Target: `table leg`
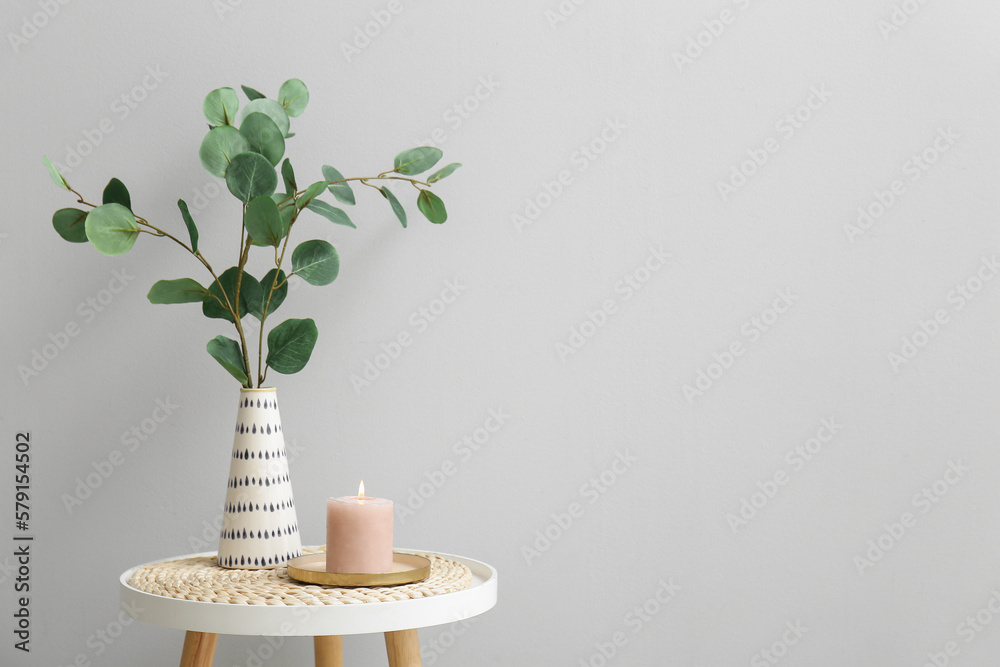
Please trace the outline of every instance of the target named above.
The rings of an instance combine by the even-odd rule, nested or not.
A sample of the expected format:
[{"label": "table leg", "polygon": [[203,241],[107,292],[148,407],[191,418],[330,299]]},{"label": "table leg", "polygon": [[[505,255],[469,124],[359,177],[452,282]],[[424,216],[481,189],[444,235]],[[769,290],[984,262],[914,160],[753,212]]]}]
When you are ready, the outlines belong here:
[{"label": "table leg", "polygon": [[384,633],[388,657],[389,667],[422,667],[417,630],[409,629],[410,630],[394,631]]},{"label": "table leg", "polygon": [[314,641],[315,663],[316,667],[343,667],[343,641],[341,636],[315,636]]},{"label": "table leg", "polygon": [[211,667],[218,639],[218,634],[187,631],[183,648],[180,667]]}]

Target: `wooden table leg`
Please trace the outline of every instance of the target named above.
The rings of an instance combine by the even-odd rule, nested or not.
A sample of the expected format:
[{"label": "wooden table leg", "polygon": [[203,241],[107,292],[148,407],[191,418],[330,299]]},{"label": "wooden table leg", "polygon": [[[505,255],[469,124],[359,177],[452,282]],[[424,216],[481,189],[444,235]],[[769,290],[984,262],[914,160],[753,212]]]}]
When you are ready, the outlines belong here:
[{"label": "wooden table leg", "polygon": [[316,667],[343,667],[343,641],[341,636],[315,636],[314,641],[315,663]]},{"label": "wooden table leg", "polygon": [[408,629],[410,630],[394,631],[384,633],[388,657],[389,667],[422,667],[417,629]]},{"label": "wooden table leg", "polygon": [[183,648],[180,667],[211,667],[218,639],[218,634],[187,631]]}]

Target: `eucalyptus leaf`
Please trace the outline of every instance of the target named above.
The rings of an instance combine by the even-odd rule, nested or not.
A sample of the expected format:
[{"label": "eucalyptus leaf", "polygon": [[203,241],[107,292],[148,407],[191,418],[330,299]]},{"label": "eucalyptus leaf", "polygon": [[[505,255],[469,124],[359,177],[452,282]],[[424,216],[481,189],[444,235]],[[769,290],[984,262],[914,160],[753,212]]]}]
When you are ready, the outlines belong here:
[{"label": "eucalyptus leaf", "polygon": [[279,193],[275,193],[270,196],[276,204],[284,227],[286,229],[290,228],[293,216],[296,210],[294,201],[286,194]]},{"label": "eucalyptus leaf", "polygon": [[265,98],[260,98],[250,101],[240,112],[238,120],[241,126],[246,117],[251,113],[258,112],[268,115],[275,123],[281,132],[283,136],[287,136],[290,126],[289,117],[284,107],[276,101]]},{"label": "eucalyptus leaf", "polygon": [[281,171],[282,176],[285,187],[286,194],[291,195],[297,190],[293,167],[287,157],[282,164]]},{"label": "eucalyptus leaf", "polygon": [[247,207],[244,222],[247,231],[256,245],[277,247],[288,232],[288,226],[284,224],[276,203],[271,196],[259,196],[250,201]]},{"label": "eucalyptus leaf", "polygon": [[226,173],[226,183],[231,193],[236,197],[246,203],[256,197],[274,193],[277,185],[277,174],[273,166],[268,159],[258,153],[252,152],[243,152],[234,157]]},{"label": "eucalyptus leaf", "polygon": [[69,184],[53,164],[47,156],[43,156],[43,163],[46,167],[53,182],[59,187],[65,190],[70,190]]},{"label": "eucalyptus leaf", "polygon": [[203,140],[199,150],[199,157],[204,168],[214,176],[225,177],[232,161],[237,155],[251,150],[249,142],[235,127],[224,125],[211,129]]},{"label": "eucalyptus leaf", "polygon": [[267,338],[268,350],[266,362],[269,367],[280,373],[291,374],[301,371],[308,362],[318,337],[318,331],[313,319],[290,319],[283,322],[270,331]]},{"label": "eucalyptus leaf", "polygon": [[194,221],[190,214],[187,204],[180,198],[177,203],[177,204],[188,231],[191,242],[192,251],[197,254],[198,250],[199,233]]},{"label": "eucalyptus leaf", "polygon": [[219,335],[207,343],[207,352],[214,358],[235,378],[245,386],[249,385],[249,381],[242,352],[238,342],[224,336]]},{"label": "eucalyptus leaf", "polygon": [[244,270],[243,277],[240,288],[240,295],[241,309],[244,309],[259,320],[263,320],[262,311],[262,285],[254,277]]},{"label": "eucalyptus leaf", "polygon": [[292,117],[296,117],[302,114],[308,104],[309,98],[309,93],[305,84],[300,79],[290,79],[282,84],[279,90],[278,100],[285,109],[288,115]]},{"label": "eucalyptus leaf", "polygon": [[328,182],[324,180],[316,182],[307,187],[303,193],[296,201],[296,208],[301,209],[306,207],[313,199],[324,191],[328,187]]},{"label": "eucalyptus leaf", "polygon": [[463,164],[459,163],[451,163],[435,172],[427,178],[427,183],[434,183],[448,176]]},{"label": "eucalyptus leaf", "polygon": [[339,202],[349,205],[354,205],[356,202],[353,191],[348,182],[335,182],[338,181],[344,181],[344,178],[339,171],[329,165],[322,166],[322,172],[325,179],[330,182],[329,186],[329,190]]},{"label": "eucalyptus leaf", "polygon": [[433,223],[438,224],[444,223],[447,218],[447,213],[443,201],[433,193],[428,190],[421,190],[418,196],[417,204],[418,208],[427,219]]},{"label": "eucalyptus leaf", "polygon": [[106,187],[103,192],[102,199],[102,204],[117,203],[131,210],[131,206],[130,195],[125,185],[118,178],[112,178]]},{"label": "eucalyptus leaf", "polygon": [[400,203],[393,193],[384,185],[380,190],[382,194],[389,202],[393,211],[405,229],[407,226],[407,216],[405,211]]},{"label": "eucalyptus leaf", "polygon": [[96,249],[103,254],[111,256],[121,255],[129,250],[134,244],[139,234],[139,228],[131,211],[117,202],[99,206],[90,211],[86,218],[85,225],[87,238]]},{"label": "eucalyptus leaf", "polygon": [[292,255],[293,274],[297,275],[310,284],[320,286],[332,283],[339,273],[339,257],[335,249],[329,242],[322,240],[309,240],[296,247]]},{"label": "eucalyptus leaf", "polygon": [[64,239],[70,242],[79,243],[87,242],[88,240],[86,233],[85,221],[87,216],[87,212],[74,208],[64,208],[55,212],[52,219],[53,226],[58,234]]},{"label": "eucalyptus leaf", "polygon": [[247,115],[241,124],[239,130],[249,143],[250,149],[261,154],[267,158],[273,166],[280,162],[285,150],[285,142],[281,132],[270,117],[260,112],[255,112]]},{"label": "eucalyptus leaf", "polygon": [[335,224],[356,228],[356,226],[343,210],[332,206],[326,202],[318,199],[314,199],[308,204],[306,208],[321,215]]},{"label": "eucalyptus leaf", "polygon": [[172,304],[194,302],[202,302],[211,298],[209,291],[196,281],[189,278],[182,278],[173,280],[160,280],[154,284],[147,295],[148,300],[154,304]]},{"label": "eucalyptus leaf", "polygon": [[270,314],[276,311],[284,301],[288,293],[289,288],[284,271],[275,268],[269,271],[260,282],[262,289],[262,310],[266,309],[266,313]]},{"label": "eucalyptus leaf", "polygon": [[236,92],[231,88],[225,87],[211,91],[206,97],[203,103],[203,113],[210,124],[216,126],[232,126],[239,107],[239,102]]},{"label": "eucalyptus leaf", "polygon": [[394,164],[394,170],[399,173],[409,175],[414,175],[422,173],[433,167],[441,158],[443,154],[439,148],[425,146],[411,149],[401,152],[395,157]]},{"label": "eucalyptus leaf", "polygon": [[240,85],[243,91],[250,101],[257,99],[267,98],[266,96],[254,89],[244,85]]},{"label": "eucalyptus leaf", "polygon": [[[220,275],[218,282],[213,281],[208,290],[211,295],[219,298],[208,298],[203,304],[203,313],[206,317],[226,320],[235,323],[231,313],[223,304],[227,302],[223,297],[223,293],[228,298],[228,304],[235,304],[235,289],[239,268],[234,266],[228,269]],[[246,313],[245,303],[241,300],[238,310],[241,319]],[[223,285],[224,291],[220,288],[219,283]]]}]

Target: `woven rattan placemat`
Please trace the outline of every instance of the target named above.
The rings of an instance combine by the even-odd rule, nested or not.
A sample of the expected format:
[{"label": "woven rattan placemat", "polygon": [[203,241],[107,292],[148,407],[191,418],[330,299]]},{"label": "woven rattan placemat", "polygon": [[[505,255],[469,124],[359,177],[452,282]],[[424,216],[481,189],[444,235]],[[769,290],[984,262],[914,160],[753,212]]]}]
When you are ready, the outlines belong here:
[{"label": "woven rattan placemat", "polygon": [[[315,605],[339,605],[387,602],[428,597],[464,590],[472,584],[471,570],[461,563],[431,554],[419,554],[431,559],[431,573],[425,580],[405,585],[368,588],[343,588],[300,583],[288,577],[287,568],[252,570],[230,569],[219,567],[214,556],[185,558],[148,564],[137,569],[129,580],[129,585],[140,591],[171,598],[230,604],[292,606]],[[303,548],[304,554],[321,552],[322,548]]]}]

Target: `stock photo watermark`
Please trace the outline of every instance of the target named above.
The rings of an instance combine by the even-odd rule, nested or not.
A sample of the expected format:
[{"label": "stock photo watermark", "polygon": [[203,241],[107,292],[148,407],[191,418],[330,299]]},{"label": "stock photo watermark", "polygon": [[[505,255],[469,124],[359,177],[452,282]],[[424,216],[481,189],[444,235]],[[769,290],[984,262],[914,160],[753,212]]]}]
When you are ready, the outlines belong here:
[{"label": "stock photo watermark", "polygon": [[649,282],[653,275],[662,269],[671,255],[663,251],[662,246],[650,246],[646,258],[635,268],[625,274],[612,286],[615,296],[607,298],[595,309],[585,311],[585,317],[570,328],[569,335],[565,342],[558,340],[555,344],[555,350],[561,361],[566,364],[567,359],[581,350],[599,331],[605,327],[613,316],[620,312],[620,307],[634,296]]},{"label": "stock photo watermark", "polygon": [[884,218],[909,190],[910,186],[917,183],[954,145],[961,136],[950,127],[939,128],[929,145],[919,152],[912,155],[903,162],[900,168],[902,175],[889,182],[884,189],[876,188],[868,203],[858,207],[855,222],[844,225],[844,231],[848,241],[853,244],[857,238],[866,234],[879,222]]},{"label": "stock photo watermark", "polygon": [[164,399],[155,399],[156,406],[148,416],[121,434],[120,441],[122,449],[112,449],[104,459],[92,462],[93,471],[75,479],[75,486],[72,493],[62,493],[61,499],[68,514],[72,515],[76,508],[80,507],[124,465],[128,456],[134,453],[155,434],[161,424],[167,421],[181,406],[172,402],[169,396]]},{"label": "stock photo watermark", "polygon": [[25,46],[61,12],[63,6],[67,5],[72,0],[39,0],[36,4],[39,10],[29,15],[24,16],[17,32],[7,32],[7,38],[14,52],[19,54],[20,49]]},{"label": "stock photo watermark", "polygon": [[683,588],[670,578],[665,581],[661,579],[655,591],[641,603],[636,605],[624,615],[622,623],[627,630],[617,630],[605,641],[595,642],[593,652],[586,658],[580,658],[579,667],[606,667],[621,651],[637,635],[673,600]]},{"label": "stock photo watermark", "polygon": [[467,463],[480,451],[487,447],[495,436],[511,417],[502,407],[490,409],[482,424],[455,442],[452,447],[455,458],[447,458],[438,467],[424,473],[424,481],[410,487],[405,501],[394,504],[396,520],[402,525],[419,510],[444,487],[450,478],[457,474],[462,464]]},{"label": "stock photo watermark", "polygon": [[895,5],[889,15],[877,21],[876,25],[884,40],[888,41],[891,35],[900,31],[930,0],[905,0]]},{"label": "stock photo watermark", "polygon": [[689,404],[703,396],[735,365],[737,359],[745,354],[749,345],[758,341],[766,332],[770,331],[781,318],[794,304],[799,299],[789,287],[776,292],[777,297],[772,301],[771,305],[747,320],[740,327],[740,337],[735,339],[718,351],[713,353],[713,360],[703,368],[698,368],[694,380],[682,386],[682,393]]},{"label": "stock photo watermark", "polygon": [[771,643],[767,648],[763,649],[753,656],[750,661],[751,667],[769,667],[777,664],[788,654],[791,647],[797,645],[803,636],[808,632],[809,628],[803,625],[801,621],[797,619],[793,621],[786,621],[785,628],[780,638]]},{"label": "stock photo watermark", "polygon": [[919,320],[916,327],[908,334],[902,336],[898,350],[891,351],[887,355],[888,364],[897,375],[903,367],[915,359],[941,332],[952,320],[952,315],[963,310],[1000,271],[1000,267],[996,255],[982,257],[978,268],[965,280],[955,285],[946,296],[947,307],[937,308],[929,318]]},{"label": "stock photo watermark", "polygon": [[62,162],[53,161],[58,170],[65,175],[72,173],[73,169],[81,165],[84,159],[92,153],[116,128],[116,122],[124,121],[148,97],[149,93],[157,89],[169,75],[161,69],[160,65],[146,67],[139,83],[110,102],[110,110],[113,116],[105,116],[93,128],[82,131],[83,138],[73,146],[65,145],[65,156]]},{"label": "stock photo watermark", "polygon": [[763,480],[757,480],[756,490],[749,495],[741,498],[737,510],[726,514],[726,520],[734,534],[741,528],[748,527],[750,523],[778,494],[791,480],[795,473],[800,471],[811,461],[815,459],[843,428],[842,424],[837,423],[835,416],[822,419],[813,436],[789,450],[783,459],[787,467],[778,468],[774,473]]},{"label": "stock photo watermark", "polygon": [[33,535],[29,533],[31,522],[31,434],[27,432],[20,432],[15,435],[13,460],[14,468],[14,483],[13,492],[15,529],[20,532],[14,534],[12,548],[14,563],[9,565],[9,558],[4,564],[4,580],[13,574],[14,606],[16,610],[13,614],[14,624],[13,633],[16,640],[14,644],[15,649],[30,653],[31,625],[31,566]]},{"label": "stock photo watermark", "polygon": [[360,374],[352,374],[349,379],[356,394],[360,395],[362,391],[380,378],[383,372],[389,369],[414,342],[417,336],[426,332],[432,323],[438,320],[465,291],[468,286],[462,284],[459,278],[446,281],[438,296],[411,312],[407,319],[410,328],[401,331],[387,342],[380,345],[380,352],[365,361],[363,369]]},{"label": "stock photo watermark", "polygon": [[80,302],[74,310],[79,319],[70,319],[57,331],[48,333],[46,342],[32,350],[27,364],[18,364],[17,371],[24,386],[28,386],[31,379],[37,377],[46,370],[83,330],[85,326],[93,322],[114,300],[116,295],[120,294],[135,277],[127,273],[125,269],[117,269],[112,272],[112,277],[104,288]]},{"label": "stock photo watermark", "polygon": [[616,457],[609,466],[582,484],[578,491],[579,500],[572,501],[561,511],[550,514],[551,521],[543,528],[535,531],[534,540],[529,544],[523,545],[520,550],[522,555],[529,566],[549,550],[584,516],[588,507],[594,505],[624,475],[638,462],[638,458],[625,449],[616,451]]},{"label": "stock photo watermark", "polygon": [[145,608],[139,606],[134,602],[130,604],[122,601],[121,608],[116,617],[103,626],[97,629],[86,638],[85,645],[89,651],[78,653],[73,660],[63,666],[61,662],[58,667],[90,667],[107,663],[103,661],[92,662],[92,658],[100,657],[124,634],[125,630],[135,622],[137,616],[144,612]]},{"label": "stock photo watermark", "polygon": [[958,623],[954,631],[955,639],[947,640],[940,649],[926,652],[927,660],[922,667],[946,667],[951,663],[951,659],[961,655],[961,643],[967,646],[973,642],[983,632],[990,626],[1000,613],[1000,586],[990,591],[990,596],[980,609],[965,616],[963,620]]},{"label": "stock photo watermark", "polygon": [[464,636],[472,625],[479,621],[479,617],[471,617],[452,622],[444,629],[439,631],[434,637],[428,638],[424,636],[420,642],[420,655],[422,660],[428,667],[434,664],[458,642],[459,638]]},{"label": "stock photo watermark", "polygon": [[442,115],[443,125],[435,128],[429,132],[427,138],[415,141],[414,144],[420,146],[431,146],[440,148],[449,138],[449,131],[457,131],[471,118],[473,114],[481,108],[482,103],[490,99],[501,87],[501,83],[494,79],[494,75],[490,74],[486,76],[480,76],[475,87],[472,92],[445,110]]},{"label": "stock photo watermark", "polygon": [[738,18],[752,4],[752,0],[732,0],[738,11],[728,8],[724,8],[714,17],[703,21],[701,30],[687,38],[683,49],[673,51],[672,56],[679,73],[683,73],[685,67],[691,66],[706,53]]},{"label": "stock photo watermark", "polygon": [[572,169],[562,169],[555,174],[551,180],[543,180],[536,194],[527,198],[522,209],[511,215],[511,222],[520,234],[527,227],[535,223],[540,217],[575,181],[575,174],[582,174],[620,138],[627,125],[617,117],[613,119],[605,119],[604,127],[589,141],[577,147],[571,154],[569,159]]},{"label": "stock photo watermark", "polygon": [[853,557],[853,562],[860,576],[864,576],[865,571],[884,558],[886,554],[896,546],[917,524],[920,517],[929,513],[971,469],[963,464],[960,460],[948,460],[948,467],[939,478],[924,487],[912,496],[910,503],[913,511],[908,510],[901,512],[896,520],[883,524],[883,531],[875,538],[867,540],[867,548],[864,552]]},{"label": "stock photo watermark", "polygon": [[349,63],[371,45],[393,22],[406,8],[412,0],[390,0],[383,8],[369,10],[371,19],[360,26],[355,26],[351,40],[341,42],[340,47],[345,59]]},{"label": "stock photo watermark", "polygon": [[783,143],[790,140],[814,118],[815,114],[825,106],[833,95],[823,84],[811,86],[809,94],[801,105],[777,119],[773,125],[776,135],[766,138],[759,147],[752,147],[747,150],[747,158],[738,163],[731,165],[729,174],[725,181],[721,180],[717,181],[716,186],[722,201],[725,202],[745,186],[783,147]]}]

